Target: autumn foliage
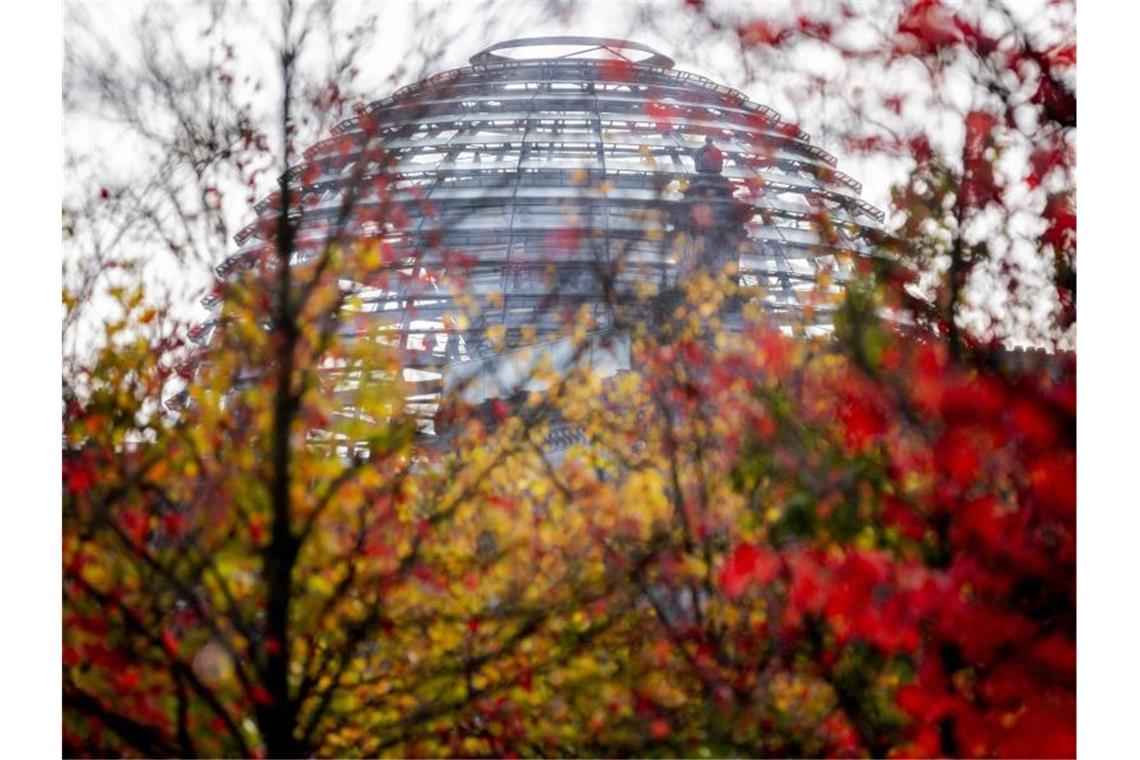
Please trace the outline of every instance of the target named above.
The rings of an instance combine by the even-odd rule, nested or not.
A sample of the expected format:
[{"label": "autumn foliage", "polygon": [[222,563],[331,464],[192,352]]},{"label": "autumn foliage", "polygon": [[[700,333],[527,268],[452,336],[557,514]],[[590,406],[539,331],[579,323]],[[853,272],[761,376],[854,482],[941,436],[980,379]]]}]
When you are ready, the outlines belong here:
[{"label": "autumn foliage", "polygon": [[[779,328],[736,284],[699,274],[683,285],[666,331],[635,324],[630,333],[632,370],[602,379],[587,366],[539,369],[544,389],[476,406],[446,398],[436,418],[444,445],[427,445],[401,378],[401,353],[370,333],[339,284],[392,276],[392,253],[366,241],[338,241],[304,264],[294,264],[288,196],[258,265],[230,281],[216,336],[204,351],[185,337],[191,329],[148,301],[129,264],[105,297],[115,306],[93,347],[64,377],[62,701],[65,752],[88,756],[912,756],[1073,757],[1076,750],[1075,48],[1069,39],[1042,47],[1012,20],[928,1],[906,4],[859,60],[916,61],[936,80],[940,69],[964,58],[981,96],[957,114],[961,138],[953,155],[932,144],[922,128],[851,136],[849,147],[908,158],[881,256],[861,263],[835,308],[835,333],[816,338]],[[739,23],[698,2],[679,10],[721,32],[731,31],[743,55],[774,55],[808,39],[853,57],[837,29],[866,11],[834,5],[826,14]],[[1039,349],[1014,349],[1002,312],[1033,315]],[[561,457],[547,455],[547,439],[555,425],[578,431]],[[568,340],[587,343],[587,313],[569,322]],[[1029,271],[1010,264],[1013,249],[1041,265]],[[999,161],[1003,149],[1024,156],[1015,173]],[[991,283],[1001,307],[972,296]],[[357,414],[339,412],[349,381]],[[742,327],[727,330],[721,317],[735,308]],[[68,310],[83,306],[75,291],[64,293]]]}]

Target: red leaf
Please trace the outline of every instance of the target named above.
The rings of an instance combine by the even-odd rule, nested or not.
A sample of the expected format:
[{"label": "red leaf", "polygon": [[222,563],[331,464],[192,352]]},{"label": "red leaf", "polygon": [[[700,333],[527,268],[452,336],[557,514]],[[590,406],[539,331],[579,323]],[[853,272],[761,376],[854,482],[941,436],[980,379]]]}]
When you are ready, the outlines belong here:
[{"label": "red leaf", "polygon": [[965,117],[966,143],[966,151],[968,155],[973,156],[979,155],[984,149],[988,143],[990,135],[997,123],[997,117],[985,111],[972,111]]},{"label": "red leaf", "polygon": [[161,637],[163,647],[167,654],[173,657],[177,656],[179,649],[179,643],[173,631],[168,628],[163,630]]},{"label": "red leaf", "polygon": [[124,513],[122,517],[122,521],[124,530],[131,541],[136,544],[140,543],[145,539],[148,529],[148,521],[146,515],[138,510],[131,510]]},{"label": "red leaf", "polygon": [[792,362],[792,345],[789,339],[785,338],[778,330],[765,330],[753,338],[753,344],[757,350],[756,354],[758,366],[765,370],[769,375],[778,377],[786,374],[790,369]]},{"label": "red leaf", "polygon": [[187,524],[187,518],[183,515],[171,512],[168,512],[162,516],[162,524],[164,533],[168,536],[173,537],[181,535],[185,531]]},{"label": "red leaf", "polygon": [[1030,157],[1031,170],[1027,176],[1025,181],[1031,188],[1036,187],[1048,176],[1053,169],[1063,166],[1065,162],[1065,153],[1059,147],[1046,146],[1034,150]]},{"label": "red leaf", "polygon": [[816,20],[806,16],[800,16],[797,20],[797,25],[801,33],[826,41],[830,39],[832,32],[832,27],[828,22]]},{"label": "red leaf", "polygon": [[825,603],[825,580],[818,563],[815,559],[809,556],[799,556],[793,565],[793,579],[789,597],[789,614],[817,614],[821,612]]},{"label": "red leaf", "polygon": [[1059,66],[1071,66],[1076,64],[1077,53],[1075,44],[1069,44],[1051,49],[1046,55],[1047,58],[1051,64]]},{"label": "red leaf", "polygon": [[959,542],[971,539],[979,541],[982,547],[993,548],[1000,544],[1006,529],[1006,523],[999,511],[1001,506],[991,494],[966,503],[960,510],[952,535]]},{"label": "red leaf", "polygon": [[885,525],[893,525],[897,527],[902,535],[913,540],[921,539],[926,532],[926,525],[906,504],[890,496],[886,496],[883,501],[882,518]]},{"label": "red leaf", "polygon": [[1068,637],[1058,634],[1052,634],[1041,640],[1030,649],[1029,656],[1038,663],[1065,681],[1072,682],[1076,675],[1077,657],[1075,642]]},{"label": "red leaf", "polygon": [[747,543],[737,546],[720,572],[717,581],[729,598],[739,597],[751,582],[755,582],[762,585],[771,582],[779,572],[780,562],[777,555],[765,549],[759,549]]},{"label": "red leaf", "polygon": [[259,520],[251,520],[249,524],[250,538],[252,542],[255,546],[259,546],[265,541],[265,525]]},{"label": "red leaf", "polygon": [[909,144],[911,152],[917,163],[922,164],[928,162],[933,156],[933,151],[928,138],[924,135],[919,135],[910,139]]},{"label": "red leaf", "polygon": [[499,509],[508,515],[515,516],[518,512],[518,505],[516,500],[512,497],[496,494],[492,494],[487,497],[489,505]]},{"label": "red leaf", "polygon": [[93,486],[95,482],[95,475],[90,466],[85,463],[65,462],[63,465],[63,477],[67,484],[68,490],[76,494],[80,494],[85,492]]},{"label": "red leaf", "polygon": [[140,679],[138,671],[132,668],[128,668],[121,671],[114,676],[114,687],[117,694],[122,695],[131,692],[138,686]]},{"label": "red leaf", "polygon": [[994,172],[993,162],[985,157],[984,152],[991,142],[992,132],[997,123],[997,117],[985,111],[972,111],[967,116],[965,122],[966,137],[964,150],[965,158],[965,174],[962,184],[961,191],[965,203],[971,206],[980,207],[997,198],[999,193]]},{"label": "red leaf", "polygon": [[861,451],[887,430],[887,421],[885,416],[873,401],[865,395],[850,393],[845,395],[838,412],[839,421],[843,427],[844,438],[848,448],[854,451]]},{"label": "red leaf", "polygon": [[939,442],[936,448],[936,459],[943,465],[953,482],[962,487],[969,485],[977,476],[982,464],[982,448],[975,436],[971,436],[961,428],[955,427],[948,431]]},{"label": "red leaf", "polygon": [[322,172],[320,164],[315,162],[307,165],[301,175],[302,183],[307,186],[313,184],[321,176]]},{"label": "red leaf", "polygon": [[1033,448],[1037,450],[1042,450],[1053,446],[1057,439],[1059,432],[1059,426],[1057,420],[1044,408],[1030,399],[1018,398],[1013,401],[1009,412],[1010,424],[1017,435]]},{"label": "red leaf", "polygon": [[911,43],[898,52],[931,53],[960,41],[961,33],[953,15],[943,7],[938,0],[921,0],[910,7],[909,11],[899,20],[898,32],[902,35],[910,38]]},{"label": "red leaf", "polygon": [[262,685],[258,684],[251,689],[250,696],[256,704],[267,706],[272,705],[274,701],[271,695]]},{"label": "red leaf", "polygon": [[614,58],[601,61],[598,66],[602,79],[614,81],[626,81],[631,77],[633,66],[631,62],[623,59]]},{"label": "red leaf", "polygon": [[1029,474],[1030,490],[1039,502],[1055,516],[1065,518],[1070,518],[1075,515],[1076,495],[1076,460],[1072,452],[1059,451],[1047,454],[1041,457],[1030,466]]},{"label": "red leaf", "polygon": [[779,45],[788,37],[789,30],[777,27],[766,19],[756,19],[739,27],[737,32],[742,44],[747,46],[766,45]]},{"label": "red leaf", "polygon": [[1041,237],[1042,242],[1052,246],[1059,251],[1069,250],[1075,245],[1076,229],[1076,215],[1067,199],[1061,196],[1050,196],[1041,217],[1048,222],[1048,227]]},{"label": "red leaf", "polygon": [[565,227],[548,234],[547,242],[553,252],[562,255],[567,255],[574,252],[577,248],[582,235],[582,230],[575,227]]},{"label": "red leaf", "polygon": [[1076,119],[1076,96],[1049,76],[1041,76],[1038,87],[1031,100],[1041,106],[1047,118],[1064,126],[1075,125]]},{"label": "red leaf", "polygon": [[1003,389],[997,382],[985,376],[974,378],[965,378],[947,382],[941,399],[940,412],[948,421],[975,420],[989,420],[1001,414],[1007,403]]}]

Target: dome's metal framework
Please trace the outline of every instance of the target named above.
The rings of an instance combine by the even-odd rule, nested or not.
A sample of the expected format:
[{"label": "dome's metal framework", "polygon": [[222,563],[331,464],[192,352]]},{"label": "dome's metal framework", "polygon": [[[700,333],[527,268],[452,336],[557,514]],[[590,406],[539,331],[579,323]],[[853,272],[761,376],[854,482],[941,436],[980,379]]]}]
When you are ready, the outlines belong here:
[{"label": "dome's metal framework", "polygon": [[[441,391],[450,367],[482,361],[501,351],[553,339],[565,329],[565,315],[587,305],[599,330],[615,327],[615,306],[643,304],[645,288],[676,288],[683,252],[674,243],[699,152],[708,139],[724,159],[716,181],[742,214],[740,247],[731,253],[741,285],[756,285],[773,317],[786,323],[803,319],[802,304],[820,285],[819,271],[829,270],[831,287],[839,287],[852,258],[869,255],[882,214],[860,198],[860,184],[836,169],[836,159],[770,108],[755,103],[736,90],[675,69],[670,58],[634,41],[561,36],[496,44],[470,58],[470,66],[435,75],[369,105],[304,154],[305,161],[287,174],[291,194],[300,199],[299,238],[311,241],[326,238],[351,194],[356,207],[398,209],[404,223],[353,221],[352,235],[380,237],[396,253],[387,287],[361,286],[358,295],[372,321],[401,349],[423,399]],[[278,206],[268,198],[256,207],[260,216],[236,237],[240,249],[216,270],[222,279],[269,242],[260,238]],[[830,318],[825,307],[815,308],[808,329],[826,329]],[[448,278],[462,251],[462,293]]]}]

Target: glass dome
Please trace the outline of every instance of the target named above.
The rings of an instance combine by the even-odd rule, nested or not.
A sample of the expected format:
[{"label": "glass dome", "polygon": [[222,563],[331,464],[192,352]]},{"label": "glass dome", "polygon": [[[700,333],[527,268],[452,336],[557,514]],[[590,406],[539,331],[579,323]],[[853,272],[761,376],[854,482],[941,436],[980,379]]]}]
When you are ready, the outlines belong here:
[{"label": "glass dome", "polygon": [[[285,178],[293,198],[299,198],[298,239],[312,247],[333,234],[380,240],[391,275],[384,284],[355,283],[361,313],[406,355],[405,370],[427,398],[446,387],[449,375],[471,376],[470,367],[528,346],[548,345],[564,332],[568,316],[588,309],[597,332],[620,330],[622,310],[644,310],[646,293],[674,289],[687,269],[678,235],[693,234],[692,218],[701,204],[727,205],[732,213],[713,217],[713,226],[729,226],[725,259],[741,285],[752,286],[775,320],[805,323],[803,306],[810,300],[806,329],[827,330],[830,316],[817,291],[840,288],[854,258],[868,255],[883,214],[860,198],[861,184],[836,169],[836,160],[772,109],[749,100],[739,91],[673,68],[671,58],[637,42],[603,38],[549,37],[500,42],[472,56],[469,66],[441,73],[365,106],[310,149]],[[237,236],[239,250],[216,269],[222,279],[273,241],[263,238],[277,211],[275,196],[258,203],[258,217]],[[598,358],[620,366],[625,357]],[[217,296],[204,302],[216,310]]]}]

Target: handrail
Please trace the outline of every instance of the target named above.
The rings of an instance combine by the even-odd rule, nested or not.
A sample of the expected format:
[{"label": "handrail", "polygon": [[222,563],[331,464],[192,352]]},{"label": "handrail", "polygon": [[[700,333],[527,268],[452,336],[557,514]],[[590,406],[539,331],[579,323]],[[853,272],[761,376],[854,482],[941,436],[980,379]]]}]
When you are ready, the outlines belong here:
[{"label": "handrail", "polygon": [[[673,59],[641,43],[624,39],[586,36],[548,36],[544,37],[522,38],[495,43],[472,56],[469,60],[472,65],[503,62],[514,62],[530,60],[551,60],[548,56],[539,58],[517,59],[498,54],[496,51],[530,47],[570,46],[581,46],[585,49],[553,60],[569,60],[580,53],[601,49],[606,50],[633,64],[671,68],[674,64]],[[637,61],[633,61],[621,54],[620,50],[633,50],[648,53],[650,57]]]}]

